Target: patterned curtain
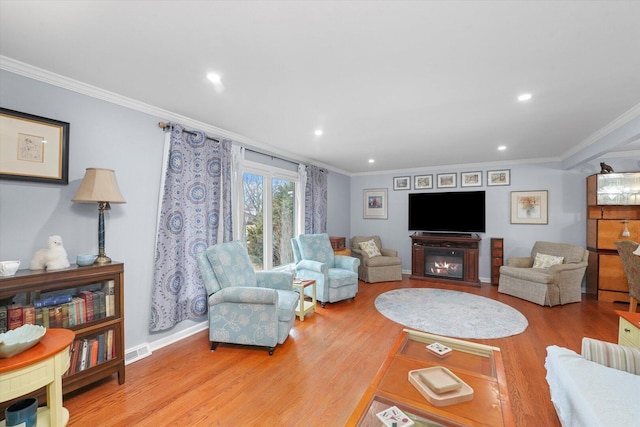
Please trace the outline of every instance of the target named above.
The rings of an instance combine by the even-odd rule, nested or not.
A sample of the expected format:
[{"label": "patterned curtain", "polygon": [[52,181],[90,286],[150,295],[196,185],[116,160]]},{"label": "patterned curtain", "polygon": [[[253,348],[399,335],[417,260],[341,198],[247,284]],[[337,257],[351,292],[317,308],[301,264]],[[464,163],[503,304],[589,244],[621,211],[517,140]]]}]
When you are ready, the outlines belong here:
[{"label": "patterned curtain", "polygon": [[307,177],[306,181],[305,202],[305,233],[309,234],[316,233],[325,233],[327,228],[327,171],[316,166],[310,165],[306,165],[306,172]]},{"label": "patterned curtain", "polygon": [[170,144],[162,192],[156,244],[155,270],[152,296],[151,317],[149,331],[154,332],[169,329],[185,319],[203,320],[207,312],[207,297],[203,281],[197,266],[195,256],[213,244],[232,240],[231,171],[231,141],[225,140],[218,143],[210,139],[201,131],[185,131],[181,125],[173,125],[170,137]]}]

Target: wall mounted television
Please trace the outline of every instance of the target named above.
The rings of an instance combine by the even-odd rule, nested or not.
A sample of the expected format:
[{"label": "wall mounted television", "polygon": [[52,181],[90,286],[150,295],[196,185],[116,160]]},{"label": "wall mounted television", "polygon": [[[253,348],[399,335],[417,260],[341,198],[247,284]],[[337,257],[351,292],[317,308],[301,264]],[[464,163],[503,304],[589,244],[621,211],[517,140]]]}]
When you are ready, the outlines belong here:
[{"label": "wall mounted television", "polygon": [[464,191],[462,192],[444,192],[412,193],[408,194],[408,231],[433,232],[449,232],[458,233],[485,232],[485,191]]}]

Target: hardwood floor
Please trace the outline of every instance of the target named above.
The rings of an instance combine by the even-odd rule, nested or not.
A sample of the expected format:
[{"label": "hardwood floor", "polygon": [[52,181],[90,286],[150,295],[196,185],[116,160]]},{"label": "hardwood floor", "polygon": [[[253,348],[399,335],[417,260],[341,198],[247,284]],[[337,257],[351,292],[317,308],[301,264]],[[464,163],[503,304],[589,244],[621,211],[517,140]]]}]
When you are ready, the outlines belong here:
[{"label": "hardwood floor", "polygon": [[297,320],[286,342],[270,357],[266,350],[221,344],[216,352],[211,354],[206,331],[154,352],[152,356],[127,366],[126,383],[119,387],[116,376],[66,396],[64,403],[70,413],[70,426],[147,426],[170,425],[235,426],[273,425],[288,426],[343,426],[403,328],[377,312],[373,302],[378,295],[391,289],[411,287],[435,287],[472,293],[495,299],[518,309],[528,320],[530,326],[521,334],[507,338],[473,341],[501,347],[516,426],[560,426],[546,384],[544,363],[547,346],[555,344],[579,351],[583,335],[617,343],[618,317],[613,310],[628,310],[628,304],[597,302],[593,296],[583,296],[583,302],[548,308],[498,293],[497,286],[485,284],[478,288],[465,286],[443,285],[409,279],[406,275],[403,281],[372,284],[360,282],[358,296],[353,300],[330,304],[324,309],[318,304],[317,312],[306,316],[304,323]]}]

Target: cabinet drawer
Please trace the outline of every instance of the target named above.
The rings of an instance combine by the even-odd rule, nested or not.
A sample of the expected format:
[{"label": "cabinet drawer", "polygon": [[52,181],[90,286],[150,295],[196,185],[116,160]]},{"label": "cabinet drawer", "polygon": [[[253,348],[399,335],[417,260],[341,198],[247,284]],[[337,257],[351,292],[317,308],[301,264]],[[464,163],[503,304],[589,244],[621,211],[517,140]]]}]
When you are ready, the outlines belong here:
[{"label": "cabinet drawer", "polygon": [[640,329],[624,318],[620,318],[619,327],[619,343],[625,345],[631,344],[632,347],[640,348]]},{"label": "cabinet drawer", "polygon": [[622,266],[622,263],[620,257],[616,255],[599,254],[599,271],[598,275],[599,283],[599,290],[610,290],[624,292],[628,292],[628,282]]},{"label": "cabinet drawer", "polygon": [[623,237],[622,233],[625,227],[625,223],[620,219],[613,219],[609,220],[599,220],[597,224],[597,249],[607,249],[616,250],[614,242],[620,240],[632,240],[636,241],[640,240],[640,220],[631,220],[627,221],[626,226],[630,233],[629,237]]}]

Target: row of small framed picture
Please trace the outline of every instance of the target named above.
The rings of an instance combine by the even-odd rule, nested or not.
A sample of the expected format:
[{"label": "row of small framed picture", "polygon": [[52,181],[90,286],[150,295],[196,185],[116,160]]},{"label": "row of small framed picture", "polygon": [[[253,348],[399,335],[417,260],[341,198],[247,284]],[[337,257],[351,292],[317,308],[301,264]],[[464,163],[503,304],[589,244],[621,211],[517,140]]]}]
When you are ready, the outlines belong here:
[{"label": "row of small framed picture", "polygon": [[[497,170],[487,171],[487,175],[486,186],[503,186],[510,185],[510,169]],[[460,187],[479,187],[483,186],[483,174],[480,170],[476,172],[460,172]],[[437,188],[455,188],[458,186],[457,179],[457,173],[444,173],[440,174],[436,174],[436,184]],[[429,174],[427,175],[417,175],[413,176],[413,188],[417,190],[434,188],[433,175]],[[412,186],[411,176],[393,177],[393,190],[411,190]]]}]

